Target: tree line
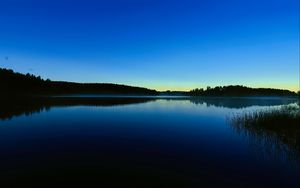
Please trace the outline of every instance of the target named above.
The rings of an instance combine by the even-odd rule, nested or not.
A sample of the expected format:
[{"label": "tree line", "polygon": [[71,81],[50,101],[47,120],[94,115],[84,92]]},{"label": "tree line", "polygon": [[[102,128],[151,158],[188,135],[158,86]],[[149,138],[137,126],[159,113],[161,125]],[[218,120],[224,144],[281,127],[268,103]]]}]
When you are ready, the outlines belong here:
[{"label": "tree line", "polygon": [[266,88],[252,88],[240,85],[232,85],[228,86],[219,86],[212,88],[208,86],[206,89],[200,88],[194,89],[188,92],[189,95],[194,96],[238,96],[236,97],[243,96],[297,96],[297,93],[292,91],[280,89]]},{"label": "tree line", "polygon": [[12,71],[14,70],[0,68],[0,91],[2,95],[38,95],[69,94],[111,94],[134,95],[157,95],[158,93],[157,91],[148,89],[146,88],[115,84],[105,83],[82,83],[68,82],[45,80],[38,76],[30,74],[23,74]]},{"label": "tree line", "polygon": [[98,94],[143,95],[174,95],[197,96],[270,96],[299,96],[299,91],[298,93],[287,90],[267,88],[252,88],[240,85],[218,86],[213,88],[208,86],[206,89],[201,88],[197,88],[187,92],[172,91],[160,92],[146,88],[123,85],[107,83],[81,83],[57,81],[52,81],[48,79],[44,80],[40,76],[36,76],[32,74],[23,74],[12,71],[14,70],[0,68],[0,95],[49,95],[72,94]]}]

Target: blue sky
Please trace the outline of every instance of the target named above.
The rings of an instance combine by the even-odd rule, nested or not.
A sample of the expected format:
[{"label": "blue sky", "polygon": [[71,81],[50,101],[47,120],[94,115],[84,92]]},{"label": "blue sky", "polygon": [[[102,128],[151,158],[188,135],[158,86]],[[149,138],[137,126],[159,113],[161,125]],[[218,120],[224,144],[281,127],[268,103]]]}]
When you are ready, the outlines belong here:
[{"label": "blue sky", "polygon": [[235,84],[241,84],[253,87],[269,87],[299,90],[299,0],[193,0],[113,0],[107,1],[81,0],[0,0],[0,67],[11,68],[17,71],[25,73],[29,72],[53,80],[59,80],[83,82],[107,82],[142,86],[160,90],[187,90],[200,87]]}]

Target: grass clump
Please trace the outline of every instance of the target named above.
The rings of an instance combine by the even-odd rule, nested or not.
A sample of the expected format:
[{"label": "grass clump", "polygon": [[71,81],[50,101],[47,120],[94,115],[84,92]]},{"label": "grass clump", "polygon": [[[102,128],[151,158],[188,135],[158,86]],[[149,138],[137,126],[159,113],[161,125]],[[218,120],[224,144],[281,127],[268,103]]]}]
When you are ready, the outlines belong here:
[{"label": "grass clump", "polygon": [[251,141],[256,143],[254,145],[261,147],[264,153],[275,154],[278,156],[283,156],[294,159],[299,160],[300,152],[300,110],[299,105],[295,104],[293,105],[288,105],[282,106],[278,108],[273,108],[251,112],[235,115],[230,119],[233,129],[240,134],[243,134],[248,137]]}]

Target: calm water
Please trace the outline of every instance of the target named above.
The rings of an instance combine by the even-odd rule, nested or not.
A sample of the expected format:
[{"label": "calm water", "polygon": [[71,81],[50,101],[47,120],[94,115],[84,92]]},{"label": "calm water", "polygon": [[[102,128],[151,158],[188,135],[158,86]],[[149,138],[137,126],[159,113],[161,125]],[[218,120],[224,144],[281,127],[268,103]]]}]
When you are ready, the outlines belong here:
[{"label": "calm water", "polygon": [[268,144],[259,141],[257,137],[243,134],[243,130],[237,131],[229,120],[233,114],[260,109],[276,108],[281,105],[295,103],[291,100],[269,98],[227,99],[222,98],[208,99],[195,99],[181,98],[165,99],[161,98],[155,99],[148,98],[142,99],[127,98],[79,99],[69,99],[55,100],[50,102],[32,101],[28,102],[6,101],[2,103],[0,118],[0,186],[5,187],[20,185],[24,186],[63,185],[95,184],[102,185],[128,185],[139,187],[199,187],[203,185],[215,186],[248,187],[293,187],[300,186],[297,179],[300,174],[299,156],[290,156],[289,150],[285,151],[276,150],[281,143],[275,140]]}]

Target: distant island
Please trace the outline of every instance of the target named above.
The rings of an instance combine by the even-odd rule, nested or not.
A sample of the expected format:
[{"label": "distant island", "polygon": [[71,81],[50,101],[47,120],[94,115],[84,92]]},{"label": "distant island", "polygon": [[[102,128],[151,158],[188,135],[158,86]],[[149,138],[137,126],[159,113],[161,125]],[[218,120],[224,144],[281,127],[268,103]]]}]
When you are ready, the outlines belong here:
[{"label": "distant island", "polygon": [[207,87],[207,89],[206,90],[202,89],[195,89],[190,91],[189,94],[192,96],[230,96],[235,97],[248,96],[259,97],[264,96],[285,97],[292,96],[296,97],[297,93],[292,91],[279,89],[267,88],[252,88],[244,86],[237,85],[235,86],[218,86],[213,88]]},{"label": "distant island", "polygon": [[107,83],[81,83],[58,81],[45,80],[40,77],[28,73],[26,74],[17,73],[9,69],[0,68],[0,80],[1,96],[36,96],[59,95],[88,94],[124,95],[146,95],[155,96],[159,95],[166,96],[178,96],[211,97],[234,97],[257,96],[265,96],[288,97],[295,97],[299,96],[299,93],[287,90],[267,88],[252,88],[238,85],[222,86],[218,86],[213,88],[209,87],[205,89],[194,89],[190,91],[170,91],[160,92],[152,89],[115,84]]}]

